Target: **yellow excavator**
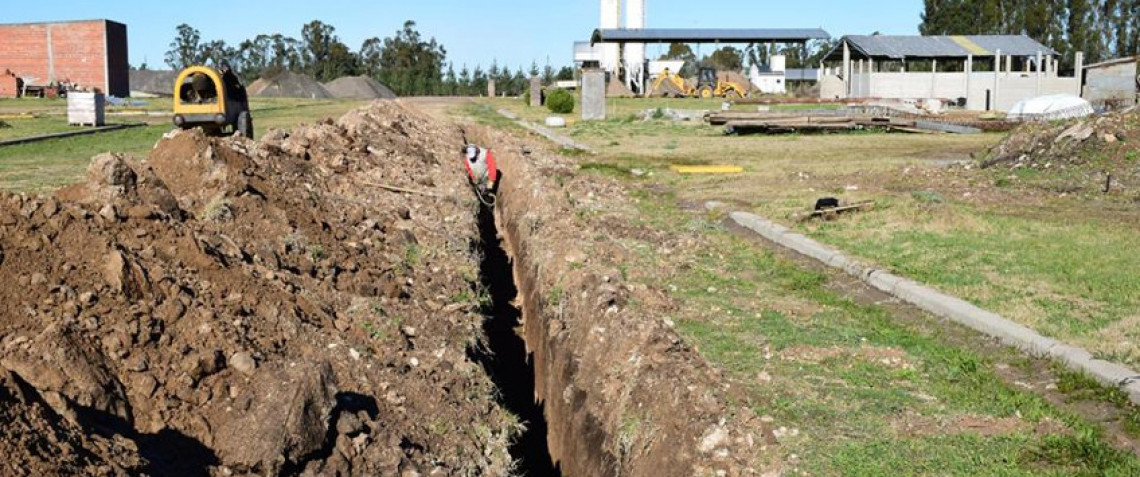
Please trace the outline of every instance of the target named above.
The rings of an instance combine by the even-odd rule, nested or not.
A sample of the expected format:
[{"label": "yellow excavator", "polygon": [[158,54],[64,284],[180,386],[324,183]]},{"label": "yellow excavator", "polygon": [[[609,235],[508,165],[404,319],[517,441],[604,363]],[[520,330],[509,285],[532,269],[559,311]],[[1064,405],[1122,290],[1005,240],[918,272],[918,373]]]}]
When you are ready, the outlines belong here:
[{"label": "yellow excavator", "polygon": [[214,135],[239,133],[248,138],[253,138],[254,133],[247,92],[239,79],[226,62],[222,62],[217,69],[205,66],[191,66],[181,71],[174,85],[173,118],[174,125],[182,129],[201,127],[206,133]]}]

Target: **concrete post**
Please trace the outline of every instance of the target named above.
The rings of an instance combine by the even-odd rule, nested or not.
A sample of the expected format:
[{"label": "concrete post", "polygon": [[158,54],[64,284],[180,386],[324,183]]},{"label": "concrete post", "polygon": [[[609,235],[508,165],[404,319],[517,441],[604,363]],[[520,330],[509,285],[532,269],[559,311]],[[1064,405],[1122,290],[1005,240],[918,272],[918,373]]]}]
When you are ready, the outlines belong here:
[{"label": "concrete post", "polygon": [[530,107],[538,107],[542,106],[542,83],[538,76],[532,76],[529,83],[530,101]]},{"label": "concrete post", "polygon": [[1041,96],[1041,87],[1043,75],[1043,64],[1044,58],[1042,52],[1038,50],[1036,58],[1037,62],[1036,69],[1036,83],[1035,96]]},{"label": "concrete post", "polygon": [[606,90],[605,71],[597,68],[591,68],[582,70],[581,104],[582,119],[587,121],[592,120],[602,120],[606,119]]},{"label": "concrete post", "polygon": [[929,98],[936,98],[937,82],[938,75],[937,72],[937,68],[938,64],[937,59],[932,59],[932,67],[931,76],[930,91]]},{"label": "concrete post", "polygon": [[994,61],[994,73],[993,90],[991,100],[991,106],[993,110],[998,110],[997,104],[1000,93],[1001,56],[1002,57],[1000,49],[995,52]]},{"label": "concrete post", "polygon": [[490,99],[496,97],[496,83],[493,79],[488,81],[487,86],[487,95]]},{"label": "concrete post", "polygon": [[873,81],[875,69],[874,66],[874,60],[869,58],[868,61],[867,84],[868,97],[875,97],[874,85]]},{"label": "concrete post", "polygon": [[1074,77],[1076,81],[1077,88],[1076,92],[1077,96],[1082,96],[1084,78],[1083,80],[1084,57],[1083,52],[1077,52],[1075,55],[1075,66]]},{"label": "concrete post", "polygon": [[844,98],[851,98],[851,57],[850,48],[848,42],[844,40],[843,47],[843,69],[844,91]]},{"label": "concrete post", "polygon": [[1007,55],[1005,59],[1006,61],[1005,69],[1005,73],[1007,77],[1012,73],[1013,67],[1013,55]]},{"label": "concrete post", "polygon": [[971,84],[973,69],[973,55],[969,54],[965,62],[964,68],[965,72],[965,93],[967,109],[975,109],[975,99],[971,93]]}]

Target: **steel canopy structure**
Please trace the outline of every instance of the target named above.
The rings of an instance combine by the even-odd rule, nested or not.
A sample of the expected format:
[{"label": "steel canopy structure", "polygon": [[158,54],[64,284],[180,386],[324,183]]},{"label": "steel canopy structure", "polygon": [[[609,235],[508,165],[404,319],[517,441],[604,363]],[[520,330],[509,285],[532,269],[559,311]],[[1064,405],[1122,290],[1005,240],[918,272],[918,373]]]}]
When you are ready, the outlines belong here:
[{"label": "steel canopy structure", "polygon": [[602,43],[615,43],[620,44],[635,43],[800,43],[815,40],[827,40],[832,37],[822,29],[679,29],[646,28],[648,29],[596,29],[591,36],[591,45]]}]

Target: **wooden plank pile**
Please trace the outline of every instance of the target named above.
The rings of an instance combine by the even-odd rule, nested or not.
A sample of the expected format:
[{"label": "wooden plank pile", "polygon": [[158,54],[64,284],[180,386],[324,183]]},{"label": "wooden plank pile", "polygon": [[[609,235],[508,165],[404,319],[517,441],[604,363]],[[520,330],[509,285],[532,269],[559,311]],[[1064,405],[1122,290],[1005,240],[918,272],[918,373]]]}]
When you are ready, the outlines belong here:
[{"label": "wooden plank pile", "polygon": [[715,126],[725,126],[727,131],[733,134],[744,134],[759,133],[763,134],[839,132],[857,130],[878,130],[928,134],[943,133],[972,134],[981,133],[982,129],[958,122],[945,122],[932,118],[923,119],[887,116],[817,112],[808,113],[791,111],[787,112],[718,111],[710,113],[705,117],[708,123]]}]

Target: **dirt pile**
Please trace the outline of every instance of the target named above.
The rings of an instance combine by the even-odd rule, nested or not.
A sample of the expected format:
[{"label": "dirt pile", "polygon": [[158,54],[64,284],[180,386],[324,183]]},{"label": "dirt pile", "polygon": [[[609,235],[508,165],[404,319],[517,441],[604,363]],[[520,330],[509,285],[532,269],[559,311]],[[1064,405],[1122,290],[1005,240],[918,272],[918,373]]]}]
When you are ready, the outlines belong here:
[{"label": "dirt pile", "polygon": [[131,70],[129,73],[129,79],[130,91],[151,95],[167,97],[173,97],[174,84],[177,79],[177,71],[151,70]]},{"label": "dirt pile", "polygon": [[1035,171],[1026,175],[1047,177],[1049,187],[1061,192],[1076,192],[1108,189],[1127,194],[1140,192],[1140,110],[1131,109],[1107,115],[1060,122],[1028,122],[1014,130],[1001,142],[988,151],[981,163],[982,168]]},{"label": "dirt pile", "polygon": [[[144,160],[108,154],[91,161],[87,181],[46,197],[0,194],[0,275],[9,278],[0,285],[0,413],[6,423],[0,439],[8,474],[175,475],[504,475],[511,465],[507,444],[518,427],[494,400],[493,383],[468,354],[482,339],[477,282],[477,202],[469,198],[463,174],[446,163],[462,140],[459,130],[438,125],[395,103],[381,103],[290,132],[272,131],[259,143],[240,138],[207,138],[197,131],[172,131]],[[375,186],[382,184],[425,192],[399,195]]]},{"label": "dirt pile", "polygon": [[346,99],[394,99],[398,96],[388,88],[388,87],[369,77],[365,76],[352,76],[339,78],[323,85],[332,97]]},{"label": "dirt pile", "polygon": [[290,98],[327,99],[332,97],[323,85],[308,75],[295,73],[288,71],[284,71],[274,75],[259,79],[250,84],[247,89],[248,93],[252,96],[261,97]]}]

